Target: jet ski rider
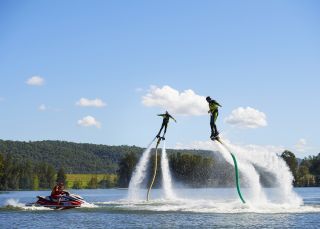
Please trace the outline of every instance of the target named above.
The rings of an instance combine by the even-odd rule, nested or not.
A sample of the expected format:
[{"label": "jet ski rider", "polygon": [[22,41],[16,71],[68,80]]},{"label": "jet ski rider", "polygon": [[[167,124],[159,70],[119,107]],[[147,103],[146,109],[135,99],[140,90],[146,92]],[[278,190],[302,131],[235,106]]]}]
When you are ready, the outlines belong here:
[{"label": "jet ski rider", "polygon": [[52,190],[51,195],[51,197],[53,201],[57,201],[59,205],[59,203],[62,195],[63,196],[64,195],[69,196],[69,192],[65,191],[64,190],[64,183],[62,182],[58,182],[54,187]]}]

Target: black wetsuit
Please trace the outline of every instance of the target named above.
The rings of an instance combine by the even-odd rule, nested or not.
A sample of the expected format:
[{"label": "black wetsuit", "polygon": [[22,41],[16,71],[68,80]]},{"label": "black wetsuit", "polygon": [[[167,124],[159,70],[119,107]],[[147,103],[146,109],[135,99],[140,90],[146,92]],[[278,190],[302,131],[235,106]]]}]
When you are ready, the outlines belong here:
[{"label": "black wetsuit", "polygon": [[163,139],[165,135],[167,130],[167,126],[169,122],[170,118],[174,120],[175,121],[176,121],[170,114],[164,113],[166,114],[160,114],[157,116],[161,116],[163,117],[163,121],[160,129],[157,135],[157,137],[160,137],[161,132],[163,129],[164,127],[164,132],[163,137]]}]

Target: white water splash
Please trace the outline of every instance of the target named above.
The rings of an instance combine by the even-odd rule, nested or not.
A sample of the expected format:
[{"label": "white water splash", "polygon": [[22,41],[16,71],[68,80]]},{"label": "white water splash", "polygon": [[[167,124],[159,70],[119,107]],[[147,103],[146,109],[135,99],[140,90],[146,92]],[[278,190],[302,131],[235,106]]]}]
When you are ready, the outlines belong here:
[{"label": "white water splash", "polygon": [[[244,175],[240,181],[241,187],[243,183],[248,185],[252,194],[248,195],[247,191],[244,191],[244,198],[250,200],[257,208],[260,204],[262,207],[266,200],[269,204],[284,204],[293,207],[301,206],[303,203],[302,199],[293,191],[292,180],[293,182],[293,177],[287,165],[283,159],[276,154],[285,149],[282,147],[267,146],[251,145],[238,145],[232,144],[227,139],[223,139],[224,144],[229,148],[236,157],[238,162],[239,171]],[[229,164],[233,165],[232,159],[229,153],[224,150],[223,146],[219,146],[219,144],[212,141],[198,141],[186,147],[192,149],[202,149],[215,151],[219,151],[220,153]],[[266,195],[265,189],[262,189],[260,178],[257,168],[272,174],[271,175],[276,179],[272,186],[277,187],[277,191],[272,196]],[[266,196],[267,200],[258,196]],[[178,148],[182,149],[178,144]]]},{"label": "white water splash", "polygon": [[166,200],[167,199],[174,199],[175,197],[175,195],[172,188],[172,178],[170,172],[168,160],[166,150],[165,140],[162,148],[161,161],[162,176],[162,180],[163,188]]},{"label": "white water splash", "polygon": [[129,184],[128,193],[128,199],[133,200],[135,200],[140,199],[139,192],[140,194],[141,184],[146,176],[147,164],[149,160],[153,142],[154,142],[155,138],[154,138],[143,153],[132,175],[132,177]]},{"label": "white water splash", "polygon": [[250,147],[242,147],[233,145],[229,142],[225,142],[228,148],[237,153],[239,164],[246,161],[254,165],[256,165],[264,169],[274,175],[276,179],[276,184],[275,184],[278,188],[276,195],[278,195],[273,197],[278,204],[288,204],[292,206],[298,206],[303,203],[302,199],[294,192],[292,184],[293,178],[289,168],[283,159],[275,153],[277,152],[271,153],[264,148]]},{"label": "white water splash", "polygon": [[98,208],[98,206],[93,203],[91,203],[85,202],[81,204],[81,208]]},{"label": "white water splash", "polygon": [[51,209],[44,207],[40,206],[39,208],[39,206],[35,206],[31,205],[32,206],[26,206],[26,204],[22,203],[20,203],[18,199],[9,199],[5,201],[4,205],[7,207],[11,207],[20,209],[25,210],[51,210]]},{"label": "white water splash", "polygon": [[[293,213],[320,213],[320,205],[314,206],[308,205],[298,206],[294,206],[286,204],[267,203],[257,206],[250,204],[242,204],[238,199],[210,198],[209,192],[211,193],[215,191],[221,192],[220,189],[208,189],[207,191],[204,189],[191,189],[187,190],[178,190],[186,193],[179,193],[183,197],[171,200],[163,199],[153,199],[147,202],[143,200],[132,201],[128,200],[120,200],[95,203],[99,206],[102,207],[110,208],[110,210],[121,210],[137,212],[137,211],[162,212],[185,212],[208,213],[257,213],[262,214]],[[226,194],[233,191],[225,189]],[[160,192],[160,190],[155,190],[155,192]],[[202,198],[198,196],[203,196]]]},{"label": "white water splash", "polygon": [[5,201],[5,206],[8,206],[21,208],[26,207],[26,205],[22,203],[20,203],[18,199],[9,199]]},{"label": "white water splash", "polygon": [[[260,177],[259,175],[253,166],[245,160],[240,161],[235,153],[233,152],[237,159],[238,163],[237,163],[239,171],[243,174],[246,179],[248,187],[246,194],[242,193],[246,203],[253,204],[262,203],[266,203],[267,200],[260,183]],[[219,143],[218,142],[219,151],[229,164],[234,165],[232,158],[230,154],[229,149]],[[240,180],[240,186],[244,187],[243,183],[244,184],[243,180]]]}]

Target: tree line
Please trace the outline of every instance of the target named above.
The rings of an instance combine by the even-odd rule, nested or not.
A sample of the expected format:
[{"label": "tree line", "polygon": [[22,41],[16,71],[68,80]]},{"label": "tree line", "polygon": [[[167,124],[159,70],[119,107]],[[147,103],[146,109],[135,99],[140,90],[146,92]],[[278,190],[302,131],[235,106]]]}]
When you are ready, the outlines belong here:
[{"label": "tree line", "polygon": [[320,153],[316,156],[310,156],[305,158],[299,163],[294,153],[293,153],[289,151],[284,151],[281,155],[281,156],[286,162],[294,178],[293,184],[297,187],[319,187],[320,185]]},{"label": "tree line", "polygon": [[[56,181],[61,180],[68,184],[66,180],[66,174],[113,174],[115,175],[102,177],[90,176],[90,180],[84,181],[80,179],[74,180],[68,188],[99,188],[128,187],[131,177],[139,158],[144,149],[134,146],[109,146],[90,144],[84,144],[56,141],[25,142],[5,141],[0,140],[0,190],[36,190],[52,188]],[[170,170],[176,185],[182,184],[191,187],[230,187],[234,185],[234,168],[223,159],[220,158],[218,153],[200,150],[167,150]],[[320,153],[316,156],[310,156],[299,161],[291,151],[285,151],[281,155],[288,165],[294,177],[294,186],[320,186]],[[267,187],[272,186],[271,175],[261,170],[260,178],[261,184]],[[162,176],[160,168],[160,162],[159,166],[155,186],[161,186]],[[154,166],[154,155],[148,168],[148,174],[151,176]],[[144,184],[146,187],[150,181],[150,177],[146,177]],[[255,168],[260,172],[259,168]],[[158,159],[160,161],[160,155]]]},{"label": "tree line", "polygon": [[[175,185],[180,185],[191,187],[232,187],[234,184],[234,168],[224,160],[212,153],[203,155],[195,153],[195,151],[177,151],[167,150],[168,154],[169,166],[171,174],[175,182]],[[118,183],[119,187],[126,188],[129,184],[132,175],[139,158],[134,153],[128,154],[119,162],[118,179]],[[147,175],[142,185],[149,187],[155,164],[155,155],[153,155],[150,160],[147,170]],[[161,159],[161,155],[158,155],[157,171],[154,187],[158,187],[162,185]]]},{"label": "tree line", "polygon": [[52,188],[57,181],[65,182],[65,174],[62,168],[57,173],[53,166],[47,163],[34,163],[28,160],[26,161],[18,161],[14,159],[11,155],[6,155],[0,154],[0,190],[38,190]]},{"label": "tree line", "polygon": [[[234,168],[223,159],[222,159],[216,154],[207,155],[195,154],[188,152],[173,152],[169,150],[169,164],[170,170],[175,182],[191,187],[230,187],[234,186]],[[316,156],[309,156],[299,161],[292,152],[286,150],[281,155],[281,156],[287,164],[294,178],[293,183],[294,187],[320,187],[320,153]],[[119,187],[128,187],[132,175],[138,159],[137,155],[133,153],[125,155],[119,163],[118,177]],[[260,182],[265,187],[274,187],[275,183],[273,180],[273,176],[270,172],[264,171],[260,168],[255,166],[260,176]],[[148,173],[149,177],[146,177],[144,183],[145,187],[148,187],[154,167],[155,156],[151,157],[151,162],[148,168]],[[161,185],[161,175],[160,163],[158,163],[158,172],[156,178],[155,187]],[[158,154],[158,161],[162,160]],[[242,175],[240,170],[240,172],[240,178]]]},{"label": "tree line", "polygon": [[11,155],[4,155],[0,153],[0,190],[43,190],[52,189],[55,184],[59,182],[63,182],[66,188],[79,189],[88,188],[86,189],[107,188],[117,187],[117,176],[110,174],[104,174],[102,179],[98,179],[98,176],[93,174],[88,182],[85,182],[79,179],[72,182],[67,181],[67,175],[63,167],[57,170],[51,164],[47,163],[34,163],[29,160],[25,161],[14,160]]}]

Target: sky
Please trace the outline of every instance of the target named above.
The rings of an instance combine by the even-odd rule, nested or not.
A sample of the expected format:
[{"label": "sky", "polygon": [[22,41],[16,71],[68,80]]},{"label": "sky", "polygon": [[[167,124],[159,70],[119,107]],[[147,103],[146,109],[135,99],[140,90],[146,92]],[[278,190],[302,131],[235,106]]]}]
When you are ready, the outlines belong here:
[{"label": "sky", "polygon": [[293,0],[195,1],[85,1],[79,0],[59,1],[18,1],[1,0],[0,8],[0,139],[28,141],[55,140],[114,145],[134,145],[144,147],[150,142],[159,130],[162,120],[157,115],[167,110],[177,119],[177,123],[170,122],[166,138],[167,145],[172,148],[200,148],[209,141],[210,132],[208,108],[205,97],[209,95],[221,104],[217,125],[222,136],[234,144],[270,148],[278,150],[289,149],[299,157],[320,153],[319,135],[320,91],[320,2],[316,0],[297,1]]}]

